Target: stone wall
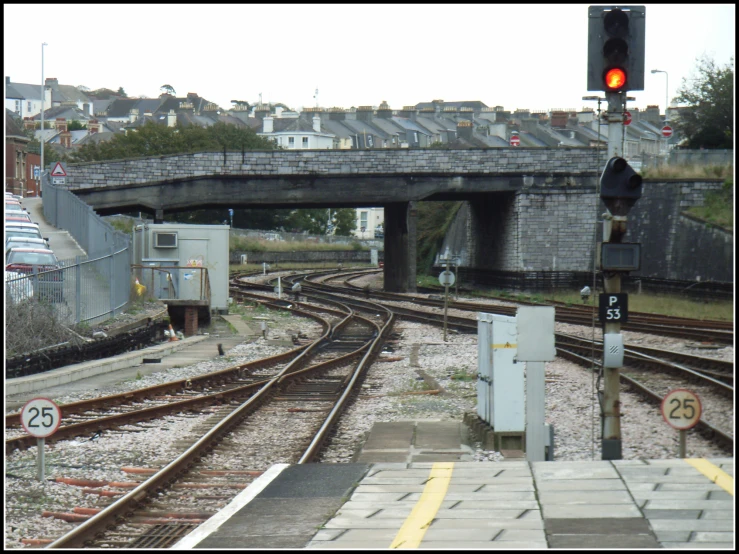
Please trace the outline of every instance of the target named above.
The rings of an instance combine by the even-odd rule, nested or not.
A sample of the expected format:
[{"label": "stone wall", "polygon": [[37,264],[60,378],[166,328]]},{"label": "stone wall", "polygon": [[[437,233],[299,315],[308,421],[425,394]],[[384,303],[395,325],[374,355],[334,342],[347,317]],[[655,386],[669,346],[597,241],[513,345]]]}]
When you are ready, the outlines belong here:
[{"label": "stone wall", "polygon": [[[593,189],[549,188],[528,188],[515,193],[489,193],[458,212],[457,218],[462,220],[453,223],[441,249],[442,255],[448,246],[451,254],[459,254],[454,248],[471,253],[462,257],[462,264],[470,267],[503,271],[562,271],[587,272],[593,269],[594,240],[602,241],[602,215],[606,210]],[[642,244],[641,270],[630,275],[667,279],[733,282],[733,237],[731,233],[686,216],[682,212],[692,206],[702,205],[706,193],[722,189],[722,181],[674,181],[645,181],[643,195],[628,215],[627,232],[623,242],[638,242]]]},{"label": "stone wall", "polygon": [[598,172],[592,148],[527,149],[523,148],[495,149],[438,150],[431,149],[327,150],[285,151],[257,151],[221,153],[213,152],[143,158],[129,160],[68,164],[68,188],[79,189],[165,182],[208,176],[248,176],[373,175],[445,175],[526,174],[573,175]]}]

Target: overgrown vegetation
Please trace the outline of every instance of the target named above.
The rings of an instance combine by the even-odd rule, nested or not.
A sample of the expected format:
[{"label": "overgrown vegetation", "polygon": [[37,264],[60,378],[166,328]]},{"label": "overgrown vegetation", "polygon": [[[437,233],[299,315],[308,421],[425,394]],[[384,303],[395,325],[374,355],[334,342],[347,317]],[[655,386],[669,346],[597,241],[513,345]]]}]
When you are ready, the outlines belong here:
[{"label": "overgrown vegetation", "polygon": [[703,206],[694,207],[687,210],[689,214],[726,229],[733,230],[734,204],[734,191],[732,179],[727,179],[724,184],[723,188],[719,191],[706,194]]},{"label": "overgrown vegetation", "polygon": [[418,275],[426,275],[430,273],[437,253],[441,248],[445,236],[458,211],[462,205],[462,202],[453,202],[419,202],[417,206],[417,271]]},{"label": "overgrown vegetation", "polygon": [[733,164],[715,165],[685,164],[687,165],[662,165],[655,167],[646,168],[641,171],[642,177],[646,179],[728,179],[733,177]]},{"label": "overgrown vegetation", "polygon": [[358,241],[353,241],[349,244],[327,243],[322,243],[307,241],[270,241],[262,239],[232,235],[230,238],[230,244],[229,248],[231,252],[296,252],[319,251],[355,251],[370,250],[370,248],[362,244]]},{"label": "overgrown vegetation", "polygon": [[83,342],[77,335],[89,338],[91,334],[89,326],[85,325],[70,327],[64,323],[68,314],[62,312],[69,309],[66,305],[52,304],[34,299],[30,299],[19,303],[7,303],[5,307],[6,327],[5,337],[6,341],[5,352],[7,358],[34,351],[43,348],[68,342],[77,343]]}]

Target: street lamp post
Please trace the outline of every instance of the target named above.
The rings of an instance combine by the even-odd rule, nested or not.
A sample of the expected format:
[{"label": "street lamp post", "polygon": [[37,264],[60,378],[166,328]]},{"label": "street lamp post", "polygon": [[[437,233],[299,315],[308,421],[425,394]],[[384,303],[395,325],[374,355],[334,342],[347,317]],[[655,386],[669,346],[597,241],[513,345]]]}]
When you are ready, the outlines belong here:
[{"label": "street lamp post", "polygon": [[[663,70],[654,69],[650,71],[652,74],[659,73],[664,73],[666,77],[666,94],[665,115],[665,126],[669,120],[668,115],[668,72]],[[668,142],[669,138],[665,136],[665,155],[667,155],[669,148]]]},{"label": "street lamp post", "polygon": [[650,71],[652,74],[659,73],[664,73],[666,76],[666,93],[665,114],[665,122],[667,122],[669,118],[668,117],[668,72],[663,70],[654,69]]},{"label": "street lamp post", "polygon": [[48,44],[44,42],[42,45],[42,63],[41,86],[41,122],[40,145],[40,168],[39,195],[42,195],[43,189],[43,176],[45,167],[44,164],[44,132],[43,134],[44,126],[45,96],[44,66],[44,47]]}]

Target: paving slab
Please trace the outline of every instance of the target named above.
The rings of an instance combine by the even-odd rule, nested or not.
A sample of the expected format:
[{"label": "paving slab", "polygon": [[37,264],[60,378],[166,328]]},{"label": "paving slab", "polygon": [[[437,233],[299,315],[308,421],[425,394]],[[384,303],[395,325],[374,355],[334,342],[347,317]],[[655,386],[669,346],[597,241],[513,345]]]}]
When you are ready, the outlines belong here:
[{"label": "paving slab", "polygon": [[650,500],[642,507],[645,509],[696,509],[700,510],[707,509],[733,509],[734,501],[722,500],[672,500],[668,501],[654,500]]},{"label": "paving slab", "polygon": [[647,535],[617,535],[552,535],[548,536],[549,548],[560,549],[575,549],[580,548],[601,549],[652,548],[659,548],[660,544],[653,536]]},{"label": "paving slab", "polygon": [[449,551],[453,551],[462,549],[469,550],[475,549],[477,550],[482,549],[486,550],[491,549],[503,549],[507,550],[524,549],[532,550],[537,549],[547,549],[547,543],[543,541],[472,541],[461,543],[458,541],[422,541],[418,549],[435,549]]},{"label": "paving slab", "polygon": [[671,509],[650,509],[646,508],[641,510],[646,519],[698,519],[701,514],[701,510]]},{"label": "paving slab", "polygon": [[691,542],[729,542],[733,541],[734,536],[734,532],[695,532],[691,538]]},{"label": "paving slab", "polygon": [[724,519],[718,520],[703,520],[705,519],[692,520],[680,519],[682,520],[670,519],[650,519],[649,522],[654,531],[664,530],[665,531],[699,531],[722,532],[729,532],[734,530],[734,524],[733,520],[728,520]]},{"label": "paving slab", "polygon": [[586,504],[590,505],[617,504],[632,504],[633,502],[630,494],[626,491],[604,491],[596,490],[580,491],[574,490],[572,491],[539,491],[539,500],[543,506],[556,505]]},{"label": "paving slab", "polygon": [[627,487],[621,480],[613,479],[578,480],[548,481],[537,481],[536,487],[538,491],[592,491],[610,491],[621,490],[625,491]]},{"label": "paving slab", "polygon": [[542,510],[544,519],[555,518],[632,518],[641,516],[640,509],[632,504],[594,505],[543,505]]}]

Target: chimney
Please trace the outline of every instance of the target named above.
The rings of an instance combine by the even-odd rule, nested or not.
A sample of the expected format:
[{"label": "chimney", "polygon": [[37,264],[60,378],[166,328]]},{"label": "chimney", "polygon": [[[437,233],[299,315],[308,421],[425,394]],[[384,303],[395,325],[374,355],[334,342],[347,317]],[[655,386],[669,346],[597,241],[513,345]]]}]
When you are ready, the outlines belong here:
[{"label": "chimney", "polygon": [[457,133],[459,137],[467,140],[471,140],[472,136],[472,122],[468,120],[462,120],[457,123]]},{"label": "chimney", "polygon": [[265,105],[261,104],[255,107],[255,117],[259,119],[262,119],[269,115],[270,111],[269,105]]},{"label": "chimney", "polygon": [[263,117],[263,133],[273,133],[274,131],[273,122],[273,118],[270,116],[265,116],[267,117]]},{"label": "chimney", "polygon": [[100,124],[97,119],[91,119],[88,123],[88,128],[89,134],[95,134],[100,132],[101,125]]},{"label": "chimney", "polygon": [[313,117],[313,129],[316,133],[320,133],[321,131],[321,120],[319,115],[315,114]]},{"label": "chimney", "polygon": [[59,132],[66,132],[67,130],[67,123],[65,118],[56,118],[55,125],[56,130]]},{"label": "chimney", "polygon": [[336,107],[329,109],[329,119],[338,121],[345,120],[345,111],[343,108]]},{"label": "chimney", "polygon": [[416,119],[417,113],[415,106],[404,106],[401,112],[401,117],[407,118],[413,121],[417,120]]},{"label": "chimney", "polygon": [[357,109],[357,120],[369,122],[372,120],[373,110],[372,106],[358,106]]},{"label": "chimney", "polygon": [[83,103],[83,112],[87,115],[93,115],[91,109],[91,104],[87,103]]},{"label": "chimney", "polygon": [[167,114],[167,126],[170,127],[175,127],[177,118],[174,109],[170,109],[168,113]]},{"label": "chimney", "polygon": [[6,76],[6,86],[11,84],[10,77],[8,76]]},{"label": "chimney", "polygon": [[277,118],[281,118],[281,115],[284,110],[285,109],[281,106],[277,106],[275,109],[275,115]]},{"label": "chimney", "polygon": [[434,99],[436,100],[432,100],[432,103],[435,113],[439,113],[442,111],[444,102],[442,99]]},{"label": "chimney", "polygon": [[61,133],[60,138],[61,145],[66,148],[70,148],[71,146],[71,134],[68,130],[67,132],[65,127],[65,131]]},{"label": "chimney", "polygon": [[388,119],[392,117],[392,111],[387,103],[384,99],[377,110],[377,115],[379,118]]},{"label": "chimney", "polygon": [[129,113],[129,120],[132,124],[134,122],[138,119],[139,111],[139,110],[135,108],[132,108]]},{"label": "chimney", "polygon": [[56,78],[46,78],[45,81],[45,85],[50,88],[54,90],[58,90],[58,79]]}]

